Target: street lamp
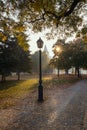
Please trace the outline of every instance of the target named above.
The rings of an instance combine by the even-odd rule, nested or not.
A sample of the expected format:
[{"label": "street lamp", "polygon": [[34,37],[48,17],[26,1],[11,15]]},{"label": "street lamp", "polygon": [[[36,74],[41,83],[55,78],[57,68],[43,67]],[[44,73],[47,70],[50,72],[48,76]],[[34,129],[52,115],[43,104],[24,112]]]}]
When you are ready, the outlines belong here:
[{"label": "street lamp", "polygon": [[42,79],[42,70],[41,57],[41,49],[43,46],[43,42],[41,38],[40,37],[37,41],[37,45],[39,49],[39,80],[38,93],[38,101],[41,102],[43,101],[43,92]]}]

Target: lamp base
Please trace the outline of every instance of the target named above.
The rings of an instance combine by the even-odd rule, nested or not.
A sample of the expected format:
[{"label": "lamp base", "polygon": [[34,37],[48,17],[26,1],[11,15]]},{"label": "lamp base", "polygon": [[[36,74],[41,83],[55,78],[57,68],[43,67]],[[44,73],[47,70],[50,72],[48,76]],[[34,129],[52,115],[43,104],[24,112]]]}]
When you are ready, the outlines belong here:
[{"label": "lamp base", "polygon": [[43,98],[43,87],[44,86],[40,85],[38,87],[38,102],[43,102],[44,101]]},{"label": "lamp base", "polygon": [[45,101],[42,99],[38,99],[38,103],[39,102],[41,103]]}]

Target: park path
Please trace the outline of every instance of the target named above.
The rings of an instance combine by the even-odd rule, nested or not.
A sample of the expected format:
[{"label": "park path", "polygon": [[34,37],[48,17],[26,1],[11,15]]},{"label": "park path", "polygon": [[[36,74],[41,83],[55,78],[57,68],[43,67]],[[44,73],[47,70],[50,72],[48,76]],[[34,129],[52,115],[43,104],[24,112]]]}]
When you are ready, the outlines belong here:
[{"label": "park path", "polygon": [[[10,111],[10,115],[8,114],[8,120],[6,119],[3,120],[7,122],[7,123],[8,124],[3,126],[3,121],[2,123],[1,119],[6,118],[4,117],[0,118],[0,122],[1,122],[0,128],[1,128],[0,130],[87,130],[87,80],[83,80],[81,81],[80,81],[74,85],[65,89],[61,90],[60,90],[56,88],[50,91],[49,90],[45,92],[47,96],[45,96],[46,98],[44,102],[42,103],[40,103],[36,102],[36,100],[37,94],[36,96],[34,91],[28,99],[28,97],[24,99],[18,107],[15,107],[12,111],[11,109],[7,111],[9,112]],[[3,113],[6,111],[2,110],[2,114]]]}]

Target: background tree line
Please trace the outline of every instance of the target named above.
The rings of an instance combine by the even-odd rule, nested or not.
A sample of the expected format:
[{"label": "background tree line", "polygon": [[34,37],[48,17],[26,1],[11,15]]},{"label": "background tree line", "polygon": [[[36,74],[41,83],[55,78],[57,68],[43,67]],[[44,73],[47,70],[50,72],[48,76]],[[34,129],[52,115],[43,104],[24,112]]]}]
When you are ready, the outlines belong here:
[{"label": "background tree line", "polygon": [[[26,39],[26,35],[23,34],[23,37],[18,38],[12,35],[13,36],[9,36],[3,33],[3,31],[1,31],[2,34],[0,38],[0,74],[2,77],[2,81],[5,81],[7,75],[8,76],[12,74],[12,73],[16,73],[18,76],[18,80],[20,80],[20,74],[21,72],[25,73],[24,72],[30,73],[34,74],[33,73],[37,74],[39,71],[39,55],[38,51],[31,55],[29,50],[29,46]],[[52,72],[52,68],[50,66],[49,68],[49,63],[50,59],[48,53],[44,50],[42,53],[42,69],[44,74]],[[25,39],[25,43],[23,45],[22,43]],[[23,38],[24,36],[24,40]]]},{"label": "background tree line", "polygon": [[53,57],[50,61],[50,65],[53,65],[58,71],[58,77],[59,75],[59,70],[64,69],[66,74],[68,74],[69,69],[73,67],[74,69],[75,67],[75,74],[79,75],[77,76],[80,77],[80,70],[81,68],[86,69],[87,69],[87,44],[80,38],[77,39],[71,42],[67,43],[64,42],[66,41],[59,39],[61,40],[59,40],[55,43],[53,47],[54,49],[53,48],[54,55]]},{"label": "background tree line", "polygon": [[[52,74],[53,69],[51,68],[53,67],[49,66],[50,58],[48,52],[45,50],[43,50],[42,53],[42,70],[43,74],[50,74],[51,73]],[[37,50],[35,53],[31,55],[32,63],[32,72],[37,74],[39,71],[39,53]]]},{"label": "background tree line", "polygon": [[[61,34],[69,36],[75,32],[79,36],[81,34],[85,41],[87,41],[87,22],[84,22],[85,16],[87,13],[87,1],[85,0],[69,0],[67,3],[67,0],[62,1],[60,0],[25,0],[15,0],[17,1],[9,0],[1,0],[0,3],[0,57],[1,63],[0,61],[1,67],[0,68],[6,68],[6,69],[0,69],[0,73],[2,74],[2,79],[4,79],[6,75],[12,71],[16,71],[19,69],[12,69],[16,67],[12,67],[16,62],[20,64],[26,63],[25,62],[25,61],[21,63],[18,59],[22,59],[23,58],[19,58],[22,56],[22,51],[26,52],[28,51],[28,47],[26,35],[25,36],[26,31],[30,32],[30,30],[34,31],[35,33],[43,31],[48,28],[49,30],[50,28],[50,39],[52,34],[56,34],[57,35]],[[66,54],[66,51],[61,51],[63,52],[61,54],[65,53],[65,54],[61,56],[60,61],[62,60],[64,64],[64,65],[60,62],[58,63],[61,68],[65,68],[62,66],[66,66],[66,71],[67,71],[71,63],[72,58],[74,62],[75,59],[71,56],[70,55],[68,59],[67,57],[69,50]],[[13,35],[17,40],[17,46],[20,46],[14,52],[14,48],[13,51],[16,56],[13,56],[13,54],[10,55],[9,53],[12,52],[10,48],[12,48],[11,44],[10,46],[9,43],[11,42],[15,43],[11,36]],[[6,59],[6,64],[9,60],[9,65],[7,63],[8,68],[8,70],[5,65],[5,61]],[[10,57],[7,61],[7,57],[4,56],[6,51],[7,54],[6,55]],[[10,62],[12,58],[14,59],[15,63]],[[67,48],[64,44],[63,46],[64,50]],[[32,35],[29,32],[28,36]],[[30,55],[30,51],[26,56],[26,58],[29,53]],[[20,73],[21,70],[20,69],[18,73]],[[63,60],[65,59],[65,57],[68,60]],[[21,56],[19,57],[19,56],[21,52]],[[25,67],[21,69],[23,70]],[[26,67],[27,69],[27,64]],[[5,75],[4,73],[5,70]],[[3,42],[3,46],[2,44]],[[18,53],[17,51],[18,49]]]}]

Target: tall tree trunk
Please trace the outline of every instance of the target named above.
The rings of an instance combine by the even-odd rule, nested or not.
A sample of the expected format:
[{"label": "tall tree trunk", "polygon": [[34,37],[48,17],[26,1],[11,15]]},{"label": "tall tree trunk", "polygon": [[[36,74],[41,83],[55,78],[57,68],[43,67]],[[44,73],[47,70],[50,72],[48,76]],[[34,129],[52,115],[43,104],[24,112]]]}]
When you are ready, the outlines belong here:
[{"label": "tall tree trunk", "polygon": [[79,66],[77,69],[78,75],[78,79],[80,76]]},{"label": "tall tree trunk", "polygon": [[74,68],[72,66],[72,74],[74,74]]},{"label": "tall tree trunk", "polygon": [[59,78],[59,66],[57,69],[57,74]]},{"label": "tall tree trunk", "polygon": [[5,74],[4,76],[4,81],[6,81]]},{"label": "tall tree trunk", "polygon": [[82,80],[82,74],[81,76],[80,68],[77,69],[78,73],[78,78],[81,78]]},{"label": "tall tree trunk", "polygon": [[75,66],[75,76],[77,74],[77,70]]},{"label": "tall tree trunk", "polygon": [[65,69],[65,74],[68,75],[68,69]]},{"label": "tall tree trunk", "polygon": [[2,82],[3,80],[3,74],[1,80]]},{"label": "tall tree trunk", "polygon": [[18,72],[17,76],[18,74],[18,80],[20,80],[20,72]]},{"label": "tall tree trunk", "polygon": [[6,79],[5,80],[5,76],[6,75],[2,74],[2,79],[1,80],[3,83]]}]

